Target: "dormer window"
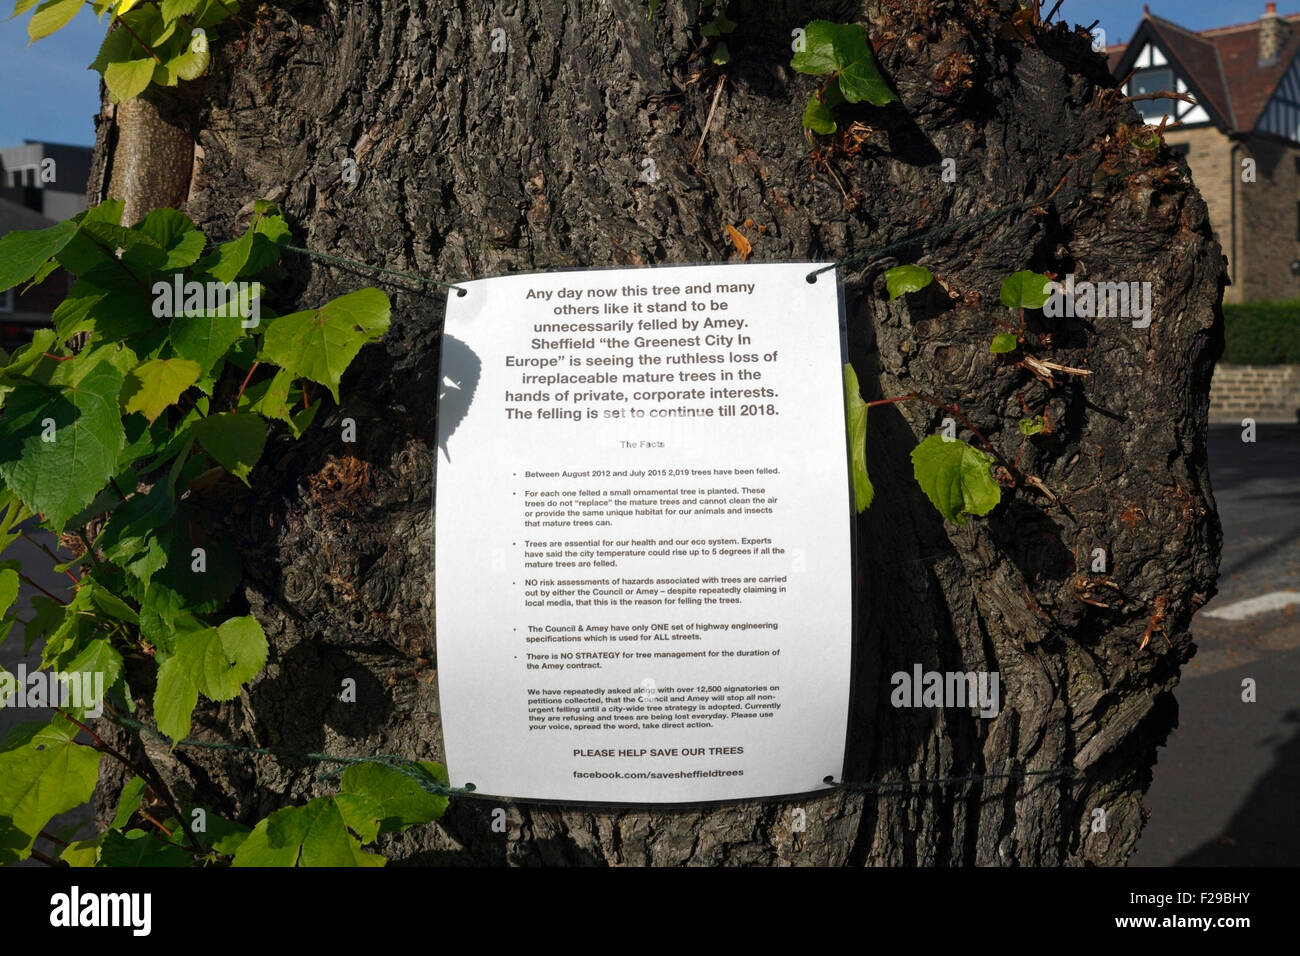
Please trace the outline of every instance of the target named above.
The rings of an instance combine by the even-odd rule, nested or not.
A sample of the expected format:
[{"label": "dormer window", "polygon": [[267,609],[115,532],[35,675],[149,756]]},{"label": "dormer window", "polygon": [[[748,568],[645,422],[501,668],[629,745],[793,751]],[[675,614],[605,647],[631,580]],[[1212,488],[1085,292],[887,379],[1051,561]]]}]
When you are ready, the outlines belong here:
[{"label": "dormer window", "polygon": [[[1140,71],[1134,74],[1129,85],[1129,94],[1133,96],[1173,90],[1175,82],[1172,69],[1166,68],[1154,68]],[[1167,99],[1139,100],[1133,104],[1144,119],[1151,123],[1158,123],[1166,114],[1172,118],[1175,114],[1174,101]]]}]

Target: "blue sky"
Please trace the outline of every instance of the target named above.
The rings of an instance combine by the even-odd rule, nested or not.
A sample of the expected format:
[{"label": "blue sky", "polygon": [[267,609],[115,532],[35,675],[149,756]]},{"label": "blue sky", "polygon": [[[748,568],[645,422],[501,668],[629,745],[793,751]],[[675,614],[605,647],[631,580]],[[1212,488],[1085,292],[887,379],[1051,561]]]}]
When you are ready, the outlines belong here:
[{"label": "blue sky", "polygon": [[[26,32],[27,15],[0,24],[0,145],[14,145],[25,139],[92,145],[94,137],[93,116],[98,108],[98,75],[86,69],[98,50],[105,29],[86,8],[65,30],[28,47]],[[1264,13],[1264,0],[1147,0],[1153,13],[1193,30],[1249,21]],[[1110,44],[1128,41],[1143,13],[1141,0],[1065,0],[1058,16],[1085,25],[1098,18]],[[1280,14],[1300,12],[1300,0],[1278,0]]]}]

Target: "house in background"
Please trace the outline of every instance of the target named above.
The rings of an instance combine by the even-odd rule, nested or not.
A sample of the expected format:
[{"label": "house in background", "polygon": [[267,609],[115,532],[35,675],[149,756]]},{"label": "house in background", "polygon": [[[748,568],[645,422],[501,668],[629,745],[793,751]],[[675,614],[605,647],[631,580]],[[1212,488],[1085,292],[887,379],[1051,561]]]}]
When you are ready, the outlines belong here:
[{"label": "house in background", "polygon": [[92,148],[25,140],[21,146],[0,147],[0,197],[27,207],[58,223],[87,209],[86,194],[92,156]]},{"label": "house in background", "polygon": [[1226,256],[1232,285],[1224,293],[1227,302],[1295,299],[1300,293],[1300,13],[1282,17],[1270,1],[1262,17],[1253,22],[1193,32],[1147,11],[1128,44],[1107,49],[1110,67],[1116,78],[1128,78],[1123,91],[1129,95],[1167,91],[1188,94],[1196,103],[1167,99],[1138,101],[1134,105],[1148,122],[1157,126],[1167,114],[1171,127],[1165,134],[1166,143],[1185,155],[1195,182],[1207,204],[1213,228]]},{"label": "house in background", "polygon": [[[70,287],[71,276],[59,268],[42,283],[24,292],[24,285],[0,293],[0,347],[9,352],[30,341],[33,330],[49,325],[53,311],[66,295]],[[38,230],[48,228],[56,223],[37,212],[5,199],[0,199],[0,235],[16,230]]]},{"label": "house in background", "polygon": [[[38,230],[47,228],[86,209],[86,189],[89,176],[92,150],[86,147],[25,141],[23,145],[0,148],[0,236],[14,230]],[[66,295],[72,278],[62,270],[57,270],[42,283],[23,293],[23,286],[0,293],[0,347],[9,352],[29,341],[34,330],[50,324],[53,310]]]}]

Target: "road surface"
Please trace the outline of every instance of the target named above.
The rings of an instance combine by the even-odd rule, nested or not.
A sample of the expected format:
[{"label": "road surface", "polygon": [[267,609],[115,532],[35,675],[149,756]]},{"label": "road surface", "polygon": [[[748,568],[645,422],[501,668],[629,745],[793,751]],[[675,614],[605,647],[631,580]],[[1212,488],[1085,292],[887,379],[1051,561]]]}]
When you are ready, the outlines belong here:
[{"label": "road surface", "polygon": [[[1260,424],[1255,444],[1241,442],[1241,428],[1213,426],[1210,439],[1211,480],[1224,531],[1219,593],[1194,619],[1192,630],[1198,649],[1174,692],[1179,705],[1179,726],[1159,753],[1153,784],[1144,802],[1152,814],[1130,865],[1298,865],[1300,860],[1300,606],[1300,594],[1300,426]],[[1255,703],[1243,702],[1245,680],[1255,682]],[[1248,605],[1244,601],[1268,596],[1269,600]]]}]

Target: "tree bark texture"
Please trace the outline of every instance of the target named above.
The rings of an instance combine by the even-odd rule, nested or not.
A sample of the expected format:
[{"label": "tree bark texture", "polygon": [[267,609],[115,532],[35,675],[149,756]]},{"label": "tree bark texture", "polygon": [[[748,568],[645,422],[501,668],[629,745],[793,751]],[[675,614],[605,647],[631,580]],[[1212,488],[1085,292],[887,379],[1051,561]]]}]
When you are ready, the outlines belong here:
[{"label": "tree bark texture", "polygon": [[[990,516],[960,527],[944,522],[912,479],[909,452],[945,414],[919,402],[871,409],[867,450],[877,500],[858,520],[860,605],[847,779],[897,783],[782,801],[677,809],[593,809],[456,798],[444,819],[382,847],[399,864],[1051,865],[1121,864],[1134,852],[1157,749],[1177,720],[1172,690],[1191,653],[1190,616],[1214,591],[1220,536],[1207,474],[1206,423],[1211,369],[1222,348],[1223,258],[1183,160],[1132,145],[1140,121],[1084,35],[1061,24],[1022,38],[994,0],[730,3],[732,63],[719,71],[701,49],[697,2],[664,0],[652,19],[643,0],[372,0],[263,5],[248,23],[224,26],[190,126],[202,151],[187,210],[212,236],[229,237],[259,197],[281,202],[303,246],[447,280],[547,269],[717,262],[736,259],[727,224],[751,238],[754,261],[839,259],[939,227],[980,220],[893,253],[895,259],[841,271],[853,361],[867,400],[917,391],[957,404],[991,443],[1052,491],[1014,488]],[[244,555],[245,596],[273,643],[268,669],[234,702],[197,711],[194,735],[293,752],[382,753],[441,760],[432,556],[438,342],[445,299],[397,279],[393,326],[383,343],[364,349],[343,384],[343,407],[323,414],[302,441],[275,434],[247,492],[211,503],[211,533],[229,537]],[[1002,278],[1021,269],[1154,284],[1155,320],[1144,330],[1121,318],[1030,320],[1039,357],[1093,372],[1046,383],[990,351]],[[818,17],[865,25],[899,104],[840,108],[841,126],[863,124],[816,151],[799,120],[817,80],[791,71],[791,31]],[[311,762],[148,747],[169,784],[247,822],[330,789]],[[889,675],[919,663],[927,670],[1000,672],[1003,702],[995,720],[958,710],[893,708]],[[295,257],[282,312],[372,283],[374,277]],[[882,265],[924,263],[942,282],[890,303]],[[989,219],[989,210],[1077,188],[1122,171],[1089,195]],[[1051,433],[1024,440],[1017,420],[1042,412]],[[906,784],[897,781],[997,774],[992,779]],[[338,700],[347,677],[358,681],[358,704]],[[340,441],[341,419],[356,420],[357,443]],[[505,808],[509,832],[493,832],[495,807]],[[358,162],[355,185],[340,176],[347,157]],[[1095,548],[1105,550],[1107,572],[1091,572]],[[644,159],[653,159],[659,180],[641,182]],[[1138,649],[1159,606],[1164,624]],[[803,809],[808,832],[794,833],[792,809]],[[944,158],[955,160],[956,182],[941,180]],[[482,601],[498,600],[496,581],[484,579]],[[493,29],[504,29],[508,50],[493,51]],[[705,122],[722,75],[726,77],[711,125]]]}]

